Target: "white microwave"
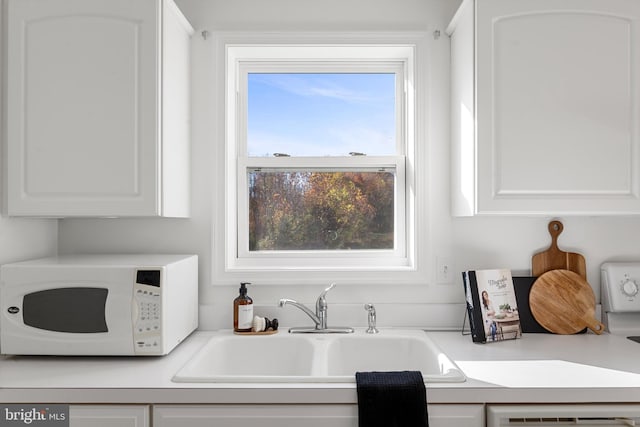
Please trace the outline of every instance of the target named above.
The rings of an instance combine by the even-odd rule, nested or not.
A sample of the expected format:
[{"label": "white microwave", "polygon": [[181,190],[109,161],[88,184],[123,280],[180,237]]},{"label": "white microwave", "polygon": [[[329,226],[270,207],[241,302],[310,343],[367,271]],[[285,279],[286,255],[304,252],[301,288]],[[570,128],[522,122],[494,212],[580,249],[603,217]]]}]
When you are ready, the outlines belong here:
[{"label": "white microwave", "polygon": [[0,353],[11,355],[166,355],[198,326],[198,260],[196,255],[135,255],[81,255],[52,257],[7,264],[0,266]]}]

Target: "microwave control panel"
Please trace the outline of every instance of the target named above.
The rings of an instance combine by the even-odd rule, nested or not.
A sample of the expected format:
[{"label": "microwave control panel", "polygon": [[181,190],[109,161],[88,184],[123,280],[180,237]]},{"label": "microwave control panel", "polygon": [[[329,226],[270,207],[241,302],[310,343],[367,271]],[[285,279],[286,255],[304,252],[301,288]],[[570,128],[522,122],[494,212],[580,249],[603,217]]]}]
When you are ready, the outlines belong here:
[{"label": "microwave control panel", "polygon": [[162,352],[162,320],[161,303],[162,299],[161,288],[161,271],[159,270],[138,270],[136,273],[136,282],[134,285],[134,302],[137,307],[137,316],[133,320],[134,332],[133,336],[134,342],[134,350],[136,354],[153,354]]}]

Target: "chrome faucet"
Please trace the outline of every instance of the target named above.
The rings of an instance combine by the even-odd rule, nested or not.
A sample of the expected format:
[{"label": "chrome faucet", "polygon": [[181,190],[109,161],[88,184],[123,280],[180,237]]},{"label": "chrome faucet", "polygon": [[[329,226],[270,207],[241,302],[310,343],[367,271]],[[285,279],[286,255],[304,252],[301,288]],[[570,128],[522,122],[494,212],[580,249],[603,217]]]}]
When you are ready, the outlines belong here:
[{"label": "chrome faucet", "polygon": [[365,310],[368,312],[368,328],[365,332],[369,334],[374,334],[379,332],[379,331],[376,327],[376,311],[374,305],[370,303],[364,305]]},{"label": "chrome faucet", "polygon": [[351,333],[355,331],[350,327],[327,327],[327,313],[328,305],[325,297],[326,297],[327,292],[334,288],[336,284],[333,283],[321,293],[316,302],[316,313],[312,312],[308,307],[294,300],[288,299],[281,299],[279,302],[279,306],[291,305],[298,308],[308,315],[315,322],[315,327],[294,327],[289,329],[289,333]]}]

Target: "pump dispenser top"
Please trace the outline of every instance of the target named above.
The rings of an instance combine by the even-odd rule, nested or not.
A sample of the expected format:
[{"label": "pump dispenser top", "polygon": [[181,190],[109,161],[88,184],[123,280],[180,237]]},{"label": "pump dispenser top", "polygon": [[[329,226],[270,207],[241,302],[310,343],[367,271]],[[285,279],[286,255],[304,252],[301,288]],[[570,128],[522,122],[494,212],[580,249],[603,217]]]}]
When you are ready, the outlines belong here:
[{"label": "pump dispenser top", "polygon": [[251,284],[248,282],[241,282],[241,286],[239,289],[240,296],[246,296],[247,294],[247,289],[246,285]]}]

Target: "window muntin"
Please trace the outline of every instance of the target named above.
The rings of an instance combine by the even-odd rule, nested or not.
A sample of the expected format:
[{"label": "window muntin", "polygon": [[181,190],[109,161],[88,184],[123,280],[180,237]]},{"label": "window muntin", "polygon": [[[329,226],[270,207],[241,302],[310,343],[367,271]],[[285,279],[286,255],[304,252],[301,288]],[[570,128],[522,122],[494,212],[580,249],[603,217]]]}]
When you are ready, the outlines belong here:
[{"label": "window muntin", "polygon": [[[413,267],[413,237],[406,233],[414,226],[413,202],[408,198],[414,177],[405,175],[408,152],[412,158],[415,147],[413,141],[413,46],[296,46],[270,46],[227,46],[227,75],[232,77],[227,84],[227,166],[229,171],[235,171],[236,180],[227,182],[226,239],[226,268],[230,271],[252,270],[263,271],[325,270],[330,271],[395,269],[399,267]],[[250,82],[253,76],[300,74],[324,75],[333,73],[392,76],[394,93],[393,112],[394,122],[388,134],[386,147],[382,151],[354,149],[357,153],[340,150],[325,151],[321,157],[312,151],[273,148],[252,150],[250,123],[251,117],[248,95]],[[393,235],[393,245],[386,243],[382,248],[373,244],[366,248],[342,245],[336,248],[302,249],[298,247],[267,249],[256,246],[250,231],[251,192],[251,171],[287,174],[302,170],[306,172],[322,171],[327,174],[338,173],[342,175],[381,172],[393,177],[393,231],[387,229],[385,233]],[[287,156],[272,157],[283,150]],[[329,226],[324,232],[332,234]],[[364,144],[365,148],[371,150],[372,146]]]}]

